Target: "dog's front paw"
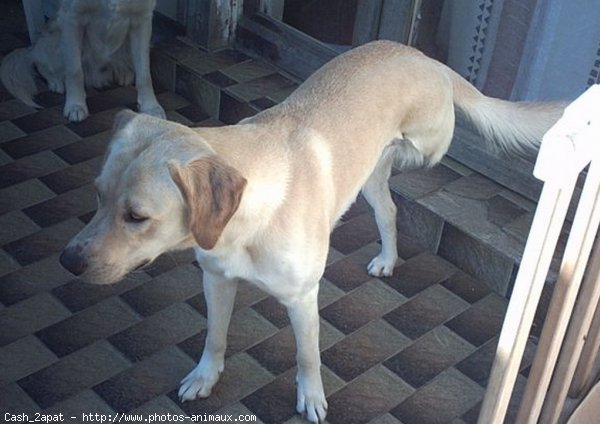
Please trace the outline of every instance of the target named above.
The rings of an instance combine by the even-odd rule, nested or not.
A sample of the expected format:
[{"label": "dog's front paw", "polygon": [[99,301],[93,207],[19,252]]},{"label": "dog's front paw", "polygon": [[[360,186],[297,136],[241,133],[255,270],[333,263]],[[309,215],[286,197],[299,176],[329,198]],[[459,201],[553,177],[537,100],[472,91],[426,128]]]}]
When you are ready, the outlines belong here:
[{"label": "dog's front paw", "polygon": [[367,268],[368,272],[371,276],[380,277],[384,276],[388,277],[392,275],[396,262],[396,258],[388,258],[380,254],[371,260]]},{"label": "dog's front paw", "polygon": [[304,376],[298,371],[297,380],[297,412],[305,417],[309,421],[315,423],[323,422],[326,416],[328,407],[324,392],[320,375],[312,378],[313,379]]},{"label": "dog's front paw", "polygon": [[89,114],[87,106],[84,104],[67,104],[65,106],[63,114],[69,121],[74,122],[78,122],[82,121],[87,118]]},{"label": "dog's front paw", "polygon": [[213,386],[215,385],[219,378],[220,374],[224,368],[222,362],[218,365],[209,360],[201,360],[197,367],[181,381],[178,394],[181,402],[190,401],[199,398],[206,398],[211,394]]},{"label": "dog's front paw", "polygon": [[148,103],[146,104],[142,104],[138,105],[138,109],[140,113],[142,113],[154,116],[159,118],[166,119],[166,114],[164,110],[160,104],[156,103]]}]

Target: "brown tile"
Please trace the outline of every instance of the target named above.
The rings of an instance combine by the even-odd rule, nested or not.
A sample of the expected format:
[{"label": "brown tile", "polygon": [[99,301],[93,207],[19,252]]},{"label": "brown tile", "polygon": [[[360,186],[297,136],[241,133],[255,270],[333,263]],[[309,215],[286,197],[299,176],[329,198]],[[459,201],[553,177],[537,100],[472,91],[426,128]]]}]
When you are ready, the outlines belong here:
[{"label": "brown tile", "polygon": [[116,411],[125,412],[136,408],[154,398],[167,393],[175,388],[193,365],[192,361],[176,347],[169,347],[162,350],[143,361],[129,367],[94,387],[94,391]]},{"label": "brown tile", "polygon": [[0,216],[0,245],[2,245],[29,235],[39,230],[39,226],[37,225],[30,219],[20,211],[16,210]]},{"label": "brown tile", "polygon": [[253,100],[249,103],[253,108],[258,110],[260,111],[268,109],[276,105],[277,105],[277,103],[267,97],[260,97],[260,98]]},{"label": "brown tile", "polygon": [[385,320],[402,333],[414,340],[457,315],[469,307],[469,304],[438,284],[428,288],[408,301],[384,316]]},{"label": "brown tile", "polygon": [[134,362],[140,361],[166,347],[180,342],[206,328],[206,320],[187,304],[183,303],[177,303],[168,308],[162,310],[131,327],[109,337],[108,340],[128,358]]},{"label": "brown tile", "polygon": [[490,289],[482,282],[479,281],[467,274],[461,271],[459,271],[448,279],[448,280],[442,283],[443,286],[468,302],[473,303],[481,299],[490,293]]},{"label": "brown tile", "polygon": [[396,408],[392,409],[392,414],[403,422],[412,423],[434,424],[451,421],[455,418],[459,417],[482,399],[484,392],[482,388],[454,369],[450,369],[437,377],[432,382],[415,393]]},{"label": "brown tile", "polygon": [[43,151],[11,162],[6,165],[0,167],[0,188],[7,187],[30,179],[35,178],[64,169],[67,165],[63,160],[50,151]]},{"label": "brown tile", "polygon": [[[399,378],[384,367],[376,366],[360,376],[341,390],[329,397],[328,402],[329,406],[327,420],[333,424],[340,423],[348,424],[353,423],[364,423],[385,413],[404,400],[413,393],[413,389]],[[416,423],[420,421],[408,421]]]},{"label": "brown tile", "polygon": [[18,138],[24,137],[27,134],[21,130],[10,121],[2,121],[0,124],[0,144]]},{"label": "brown tile", "polygon": [[252,80],[276,73],[276,70],[271,66],[262,61],[251,59],[223,69],[222,72],[226,75],[240,83]]},{"label": "brown tile", "polygon": [[3,276],[18,270],[21,266],[15,260],[2,249],[0,249],[0,276]]},{"label": "brown tile", "polygon": [[129,366],[129,362],[122,356],[106,341],[99,341],[66,357],[52,365],[20,380],[19,385],[43,408],[47,408],[76,394],[82,390],[89,388],[124,370]]},{"label": "brown tile", "polygon": [[[179,54],[180,58],[177,61],[199,74],[202,75],[215,71],[224,69],[244,61],[248,59],[248,57],[238,52],[227,50],[223,50],[216,54],[210,54],[197,49],[189,50],[185,51],[185,47]],[[167,52],[167,54],[172,54],[172,52]]]},{"label": "brown tile", "polygon": [[39,180],[33,179],[17,184],[11,186],[0,190],[0,214],[3,214],[13,210],[21,209],[46,200],[55,196],[55,194],[43,184]]},{"label": "brown tile", "polygon": [[[236,311],[255,304],[269,297],[264,292],[254,285],[244,281],[240,281],[237,292],[234,305],[234,311]],[[191,305],[203,315],[207,317],[206,303],[203,293],[188,300],[187,303]]]},{"label": "brown tile", "polygon": [[395,269],[393,276],[384,279],[386,283],[400,292],[400,293],[409,298],[415,295],[430,286],[444,281],[452,276],[457,270],[453,265],[439,257],[428,253],[424,253],[406,261]]},{"label": "brown tile", "polygon": [[341,289],[347,292],[359,286],[372,278],[367,274],[367,265],[380,251],[380,246],[375,242],[365,246],[348,256],[326,267],[324,277]]},{"label": "brown tile", "polygon": [[374,218],[369,214],[362,214],[345,222],[334,230],[331,235],[331,246],[342,253],[347,255],[357,250],[363,246],[379,239],[379,233]]},{"label": "brown tile", "polygon": [[421,387],[443,371],[461,361],[475,350],[473,346],[445,327],[441,326],[436,328],[396,355],[385,362],[385,366],[397,374],[405,381],[415,388]]},{"label": "brown tile", "polygon": [[176,415],[184,415],[184,411],[178,406],[179,402],[175,402],[165,395],[160,395],[160,396],[153,398],[134,409],[129,412],[132,414],[142,414],[145,416],[150,416],[154,414],[165,415],[165,419],[167,414]]},{"label": "brown tile", "polygon": [[171,91],[167,91],[157,95],[158,100],[161,105],[166,111],[173,110],[177,110],[185,107],[191,105],[189,101],[180,95],[175,93]]},{"label": "brown tile", "polygon": [[255,115],[258,110],[254,108],[246,102],[238,99],[231,95],[224,92],[222,93],[220,102],[218,119],[226,124],[236,124],[243,119]]},{"label": "brown tile", "polygon": [[290,87],[295,86],[294,82],[279,74],[266,75],[266,76],[228,87],[225,91],[244,101],[248,102],[267,95],[272,92],[275,92]]},{"label": "brown tile", "polygon": [[13,162],[13,159],[6,153],[2,150],[0,148],[0,166],[3,166]]},{"label": "brown tile", "polygon": [[135,324],[140,321],[140,317],[116,296],[101,302],[49,327],[44,328],[36,333],[37,337],[47,345],[57,356],[62,357],[102,339],[117,333]]},{"label": "brown tile", "polygon": [[73,279],[72,275],[61,266],[58,260],[58,254],[55,254],[16,270],[0,277],[0,301],[6,305],[11,305],[19,302],[27,298],[60,286]]},{"label": "brown tile", "polygon": [[117,87],[104,90],[91,96],[88,96],[86,100],[89,112],[93,115],[106,110],[117,107],[124,107],[130,104],[135,104],[137,101],[137,92],[134,86],[128,86],[124,87]]},{"label": "brown tile", "polygon": [[73,312],[77,312],[89,307],[103,300],[119,294],[124,293],[142,284],[150,279],[148,275],[143,272],[138,272],[127,277],[120,282],[108,285],[97,285],[84,283],[71,277],[68,283],[59,286],[52,290],[53,295],[62,301],[62,303]]},{"label": "brown tile", "polygon": [[11,99],[0,102],[0,121],[4,121],[16,119],[22,117],[26,115],[33,115],[36,113],[36,109],[26,105],[20,101],[15,99]]},{"label": "brown tile", "polygon": [[355,290],[328,306],[321,310],[321,316],[345,334],[349,334],[366,324],[372,320],[378,318],[397,307],[405,301],[404,297],[393,290],[377,279],[372,279]]},{"label": "brown tile", "polygon": [[384,321],[379,319],[371,322],[325,351],[322,355],[323,363],[348,383],[368,370],[390,357],[409,345],[410,340]]},{"label": "brown tile", "polygon": [[483,200],[484,199],[490,199],[502,191],[503,191],[503,187],[489,179],[479,174],[472,174],[461,178],[446,186],[445,189],[450,192],[467,198]]},{"label": "brown tile", "polygon": [[259,419],[266,423],[282,423],[291,418],[296,414],[295,410],[296,406],[296,390],[295,381],[296,369],[291,370],[279,376],[268,384],[261,387],[253,393],[242,399],[242,404],[246,406],[253,414],[257,415]]},{"label": "brown tile", "polygon": [[188,119],[192,122],[200,122],[204,120],[209,118],[210,116],[206,111],[199,106],[192,104],[190,104],[177,110],[178,113],[182,115]]},{"label": "brown tile", "polygon": [[176,92],[191,101],[191,103],[198,105],[211,116],[217,118],[219,117],[219,106],[221,102],[221,89],[208,81],[188,67],[178,63],[176,67]]},{"label": "brown tile", "polygon": [[60,252],[72,237],[84,227],[78,219],[70,219],[53,226],[45,228],[35,233],[5,245],[4,249],[16,259],[20,264],[25,265],[38,261],[47,256]]},{"label": "brown tile", "polygon": [[259,343],[277,332],[277,327],[276,327],[251,308],[244,308],[233,313],[229,328],[228,335],[227,355],[231,355],[244,350]]},{"label": "brown tile", "polygon": [[41,227],[46,227],[57,224],[72,217],[77,217],[96,210],[97,206],[96,195],[96,191],[91,183],[86,185],[66,192],[46,201],[27,208],[22,211]]},{"label": "brown tile", "polygon": [[149,316],[173,304],[184,301],[198,294],[202,291],[202,286],[199,270],[192,264],[178,266],[172,270],[162,274],[154,279],[123,294],[121,296],[134,310],[143,316]]},{"label": "brown tile", "polygon": [[499,195],[497,195],[487,200],[488,212],[488,220],[492,223],[500,226],[504,226],[526,214],[527,211],[516,204]]},{"label": "brown tile", "polygon": [[500,332],[504,319],[506,308],[508,303],[507,299],[494,293],[492,293],[474,304],[468,309],[448,322],[446,326],[457,333],[466,340],[476,346],[480,346],[487,341],[491,339]]},{"label": "brown tile", "polygon": [[92,183],[100,171],[101,166],[103,162],[103,158],[100,156],[77,164],[76,165],[64,168],[46,175],[39,179],[56,193],[60,194],[83,186]]},{"label": "brown tile", "polygon": [[390,187],[395,191],[411,199],[415,199],[437,190],[447,184],[460,178],[460,175],[443,165],[438,165],[432,168],[404,171],[390,178]]},{"label": "brown tile", "polygon": [[290,324],[290,321],[287,312],[286,308],[273,297],[268,297],[263,300],[259,302],[251,307],[259,313],[273,324],[279,328],[283,328]]},{"label": "brown tile", "polygon": [[229,87],[236,84],[238,82],[229,77],[221,71],[213,71],[203,76],[205,79],[221,88]]},{"label": "brown tile", "polygon": [[0,310],[0,328],[2,328],[2,332],[0,332],[0,346],[6,345],[46,327],[69,317],[71,314],[59,301],[49,294],[45,293],[41,293],[2,310]]},{"label": "brown tile", "polygon": [[115,115],[120,111],[124,109],[124,106],[110,109],[91,115],[85,121],[74,123],[70,123],[66,125],[71,131],[82,137],[87,137],[112,129]]},{"label": "brown tile", "polygon": [[18,384],[14,383],[4,384],[0,385],[0,399],[2,399],[2,413],[9,413],[16,415],[24,413],[33,415],[41,410],[40,408]]},{"label": "brown tile", "polygon": [[62,107],[57,106],[52,108],[43,109],[32,114],[11,120],[15,125],[25,132],[29,134],[33,133],[53,127],[63,125],[68,123],[68,120],[63,116]]},{"label": "brown tile", "polygon": [[67,422],[72,417],[76,417],[84,422],[94,419],[98,416],[116,416],[115,411],[99,396],[92,389],[86,389],[62,401],[57,402],[49,408],[44,410],[44,414],[50,415],[63,414]]},{"label": "brown tile", "polygon": [[[185,411],[188,415],[209,413],[213,413],[228,404],[238,401],[255,392],[273,379],[272,375],[247,354],[243,353],[239,353],[227,359],[225,363],[225,368],[213,390],[212,394],[207,398],[184,403],[180,405],[181,409]],[[176,399],[177,394],[174,392],[169,396]]]},{"label": "brown tile", "polygon": [[47,150],[58,148],[75,142],[79,140],[78,135],[69,130],[66,126],[60,125],[42,129],[27,136],[7,142],[2,145],[2,149],[16,159],[20,158]]},{"label": "brown tile", "polygon": [[34,336],[27,336],[3,347],[0,351],[0,386],[15,381],[48,366],[57,360],[56,356],[41,342]]},{"label": "brown tile", "polygon": [[260,363],[265,368],[275,375],[280,374],[294,367],[296,363],[296,357],[295,359],[296,349],[295,340],[292,328],[288,326],[273,335],[259,344],[249,349],[247,353]]},{"label": "brown tile", "polygon": [[72,143],[54,150],[54,153],[70,164],[74,164],[98,157],[103,157],[112,135],[112,130],[107,130],[82,139],[76,143]]},{"label": "brown tile", "polygon": [[[193,263],[196,260],[192,249],[187,249],[187,250],[168,252],[161,255],[150,264],[144,268],[144,272],[152,277],[156,277],[174,269],[179,266]],[[198,266],[196,266],[196,275],[201,287],[201,272]]]}]

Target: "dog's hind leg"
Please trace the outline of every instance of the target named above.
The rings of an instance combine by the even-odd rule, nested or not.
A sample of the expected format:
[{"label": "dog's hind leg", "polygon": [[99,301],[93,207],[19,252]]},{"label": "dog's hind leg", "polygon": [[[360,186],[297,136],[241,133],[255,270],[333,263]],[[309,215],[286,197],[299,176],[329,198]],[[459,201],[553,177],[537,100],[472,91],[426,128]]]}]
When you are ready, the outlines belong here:
[{"label": "dog's hind leg", "polygon": [[374,210],[375,217],[382,244],[382,248],[380,254],[371,260],[368,266],[368,273],[374,276],[391,276],[398,257],[397,250],[396,217],[396,207],[391,197],[388,182],[394,158],[391,151],[387,150],[383,154],[375,169],[362,188],[362,193],[364,197]]},{"label": "dog's hind leg", "polygon": [[204,398],[209,396],[220,375],[224,368],[224,358],[226,347],[228,326],[230,321],[238,285],[237,280],[232,280],[204,271],[203,278],[204,292],[207,308],[208,326],[204,349],[199,363],[181,382],[178,394],[182,402],[193,400],[197,398]]}]

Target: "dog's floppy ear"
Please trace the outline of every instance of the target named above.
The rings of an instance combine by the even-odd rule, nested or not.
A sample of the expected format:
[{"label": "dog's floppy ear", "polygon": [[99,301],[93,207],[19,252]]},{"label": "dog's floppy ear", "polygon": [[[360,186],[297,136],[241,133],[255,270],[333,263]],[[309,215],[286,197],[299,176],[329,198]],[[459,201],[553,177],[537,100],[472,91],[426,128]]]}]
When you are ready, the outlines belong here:
[{"label": "dog's floppy ear", "polygon": [[189,210],[189,221],[190,229],[198,245],[207,251],[214,247],[225,227],[239,206],[247,180],[234,168],[225,163],[215,155],[195,160],[185,166],[170,164],[169,168],[172,178],[181,191],[187,203]]},{"label": "dog's floppy ear", "polygon": [[115,117],[113,127],[113,131],[119,130],[126,126],[129,122],[137,116],[137,113],[129,109],[124,109],[116,114]]}]

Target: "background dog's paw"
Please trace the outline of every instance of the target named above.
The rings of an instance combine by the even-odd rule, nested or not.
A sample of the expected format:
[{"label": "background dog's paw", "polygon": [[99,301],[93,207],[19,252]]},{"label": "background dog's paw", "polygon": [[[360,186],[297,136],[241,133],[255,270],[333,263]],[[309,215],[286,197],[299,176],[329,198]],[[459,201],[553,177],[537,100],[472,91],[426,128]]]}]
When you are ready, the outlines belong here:
[{"label": "background dog's paw", "polygon": [[140,104],[138,108],[140,113],[142,113],[154,116],[159,118],[166,119],[166,114],[163,108],[157,103],[153,103],[151,104],[147,104],[141,105]]},{"label": "background dog's paw", "polygon": [[383,276],[388,277],[392,275],[396,263],[396,259],[389,259],[379,255],[372,259],[368,265],[367,269],[369,274],[376,277],[381,277]]},{"label": "background dog's paw", "polygon": [[213,386],[215,385],[218,380],[223,368],[206,366],[202,363],[201,363],[181,381],[178,395],[181,402],[194,400],[197,398],[206,398],[211,394]]},{"label": "background dog's paw", "polygon": [[74,122],[78,122],[82,121],[87,118],[89,114],[87,106],[84,103],[83,105],[79,104],[72,105],[65,105],[64,111],[64,115],[69,121]]}]

